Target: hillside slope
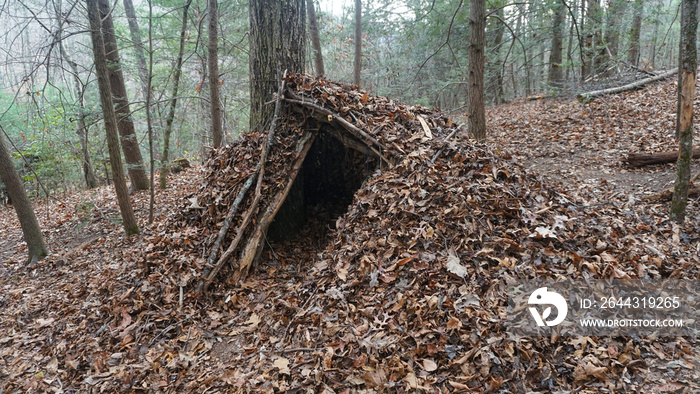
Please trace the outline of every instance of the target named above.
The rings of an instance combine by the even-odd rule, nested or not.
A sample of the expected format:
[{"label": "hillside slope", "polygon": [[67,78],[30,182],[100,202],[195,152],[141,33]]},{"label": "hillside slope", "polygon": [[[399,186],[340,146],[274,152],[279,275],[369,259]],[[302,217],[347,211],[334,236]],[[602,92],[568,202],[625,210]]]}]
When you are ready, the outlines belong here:
[{"label": "hillside slope", "polygon": [[[208,164],[174,176],[167,191],[159,193],[157,221],[139,236],[124,238],[118,226],[114,195],[108,187],[41,204],[37,209],[53,254],[30,273],[22,265],[21,234],[10,207],[0,210],[4,232],[0,271],[0,392],[50,391],[245,392],[304,391],[330,392],[497,391],[698,391],[697,338],[582,337],[510,338],[504,326],[507,315],[505,279],[564,276],[576,278],[669,277],[697,280],[700,264],[700,215],[696,199],[689,206],[688,224],[676,227],[667,221],[667,205],[641,198],[666,186],[673,165],[638,170],[626,169],[619,161],[622,152],[672,149],[672,85],[659,83],[646,90],[614,96],[583,105],[565,99],[515,103],[489,109],[490,135],[486,145],[435,132],[435,142],[425,141],[411,127],[422,127],[398,104],[333,85],[333,96],[352,109],[377,99],[393,117],[401,109],[406,119],[395,123],[418,138],[392,141],[406,154],[394,168],[384,168],[363,183],[345,212],[333,222],[310,221],[296,240],[270,241],[257,268],[242,283],[234,283],[227,267],[204,297],[195,295],[192,285],[204,265],[206,250],[227,206],[208,207],[211,217],[186,209],[206,200],[210,204],[230,204],[230,186],[224,181],[239,158],[254,163],[255,152],[242,143],[212,156]],[[147,194],[135,195],[138,218],[144,223]],[[222,199],[210,193],[218,181]]]}]

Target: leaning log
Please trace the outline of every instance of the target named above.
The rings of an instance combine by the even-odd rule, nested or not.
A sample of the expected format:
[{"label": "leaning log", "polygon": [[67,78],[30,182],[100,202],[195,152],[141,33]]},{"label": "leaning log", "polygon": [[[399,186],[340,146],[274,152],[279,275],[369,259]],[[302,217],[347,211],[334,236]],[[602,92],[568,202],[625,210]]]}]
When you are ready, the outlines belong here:
[{"label": "leaning log", "polygon": [[[649,165],[669,163],[677,161],[678,157],[678,151],[671,151],[667,152],[643,153],[629,153],[626,159],[627,164],[633,167],[640,167]],[[693,159],[700,158],[700,148],[695,148],[693,151]]]},{"label": "leaning log", "polygon": [[678,69],[676,68],[653,77],[642,79],[626,85],[606,89],[581,93],[577,95],[578,100],[584,102],[600,96],[638,89],[650,83],[665,79],[678,74]]}]

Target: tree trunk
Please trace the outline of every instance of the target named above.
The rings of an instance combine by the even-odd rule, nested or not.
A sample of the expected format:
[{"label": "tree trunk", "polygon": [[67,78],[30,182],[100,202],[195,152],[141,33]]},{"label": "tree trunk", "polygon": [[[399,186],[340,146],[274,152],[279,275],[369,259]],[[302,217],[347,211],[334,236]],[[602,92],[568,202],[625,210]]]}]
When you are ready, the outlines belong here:
[{"label": "tree trunk", "polygon": [[630,31],[630,38],[627,56],[627,62],[635,67],[639,67],[640,47],[640,42],[642,19],[644,3],[644,0],[635,0],[634,5],[634,12],[632,25]]},{"label": "tree trunk", "polygon": [[120,63],[114,27],[111,15],[110,4],[108,0],[99,0],[99,9],[102,22],[102,35],[101,39],[104,43],[104,50],[107,63],[107,70],[109,74],[110,86],[116,113],[118,130],[121,137],[121,143],[127,168],[132,184],[132,188],[136,190],[145,190],[149,188],[149,183],[134,126],[131,116],[125,83]]},{"label": "tree trunk", "polygon": [[469,47],[469,105],[468,128],[473,137],[480,141],[486,138],[486,130],[484,100],[484,72],[485,60],[484,56],[486,16],[485,11],[485,0],[470,0],[470,25],[469,34],[470,38]]},{"label": "tree trunk", "polygon": [[91,160],[88,147],[88,128],[85,122],[86,112],[84,102],[85,87],[79,77],[77,65],[67,54],[63,45],[62,32],[63,23],[60,6],[56,8],[56,16],[59,23],[59,27],[56,36],[61,56],[68,64],[71,69],[77,97],[78,112],[77,117],[77,128],[76,132],[79,138],[80,149],[81,147],[83,173],[86,186],[90,189],[97,187],[97,182]]},{"label": "tree trunk", "polygon": [[142,41],[134,7],[132,1],[133,0],[123,0],[123,4],[127,18],[131,37],[136,54],[140,80],[145,98],[148,86],[148,70]]},{"label": "tree trunk", "polygon": [[161,161],[160,176],[160,188],[165,190],[168,172],[170,167],[169,156],[169,146],[177,101],[184,51],[188,12],[192,0],[186,0],[183,10],[183,16],[180,34],[180,39],[178,56],[176,61],[173,79],[173,87],[169,111],[166,120],[164,134],[163,153]]},{"label": "tree trunk", "polygon": [[584,27],[584,43],[582,65],[582,79],[584,81],[598,71],[599,62],[598,61],[598,47],[602,40],[600,17],[600,9],[599,0],[588,0],[586,11],[586,17]]},{"label": "tree trunk", "polygon": [[14,207],[20,223],[25,241],[28,248],[28,261],[30,265],[43,258],[48,254],[43,235],[40,228],[33,209],[32,204],[27,195],[19,175],[14,166],[10,152],[4,141],[4,130],[0,127],[1,132],[0,135],[0,178],[5,185],[10,199]]},{"label": "tree trunk", "polygon": [[654,30],[652,35],[652,39],[650,55],[650,65],[651,69],[655,69],[656,67],[657,47],[658,39],[660,24],[660,18],[653,18]]},{"label": "tree trunk", "polygon": [[[531,69],[530,64],[530,57],[528,53],[523,49],[523,66],[525,70],[525,95],[529,97],[532,93],[531,84],[531,77],[530,73]],[[518,16],[516,22],[515,36],[520,38],[524,26],[523,19],[524,14],[526,10],[525,8],[525,4],[521,3],[515,3],[518,10]]]},{"label": "tree trunk", "polygon": [[490,55],[489,60],[486,64],[489,70],[487,73],[486,91],[492,96],[492,102],[499,104],[505,101],[505,97],[503,85],[503,81],[501,53],[500,49],[503,39],[505,27],[502,21],[505,21],[503,7],[499,7],[494,11],[498,18],[494,20],[495,26],[487,27],[488,46]]},{"label": "tree trunk", "polygon": [[309,26],[309,32],[313,51],[315,72],[316,76],[321,77],[325,77],[325,72],[322,53],[320,37],[317,19],[314,6],[314,0],[307,0],[306,7],[307,5],[307,14]]},{"label": "tree trunk", "polygon": [[693,154],[692,150],[693,124],[693,103],[696,79],[697,57],[697,48],[696,41],[698,20],[697,19],[698,0],[682,0],[681,33],[679,51],[679,106],[677,117],[679,140],[679,151],[676,178],[674,184],[674,190],[670,212],[671,219],[679,223],[683,222],[685,218],[690,180],[690,164]]},{"label": "tree trunk", "polygon": [[606,62],[600,67],[608,69],[614,66],[617,62],[621,22],[624,18],[627,8],[627,0],[613,0],[608,8],[604,43],[607,48],[601,48],[605,50],[606,58],[605,56]]},{"label": "tree trunk", "polygon": [[[573,43],[574,35],[574,31],[576,31],[577,41],[580,45],[581,41],[580,34],[578,28],[578,23],[575,13],[574,15],[572,10],[571,20],[569,26],[568,42],[567,49],[567,62],[570,66],[573,63],[573,55],[574,47]],[[570,74],[573,69],[574,77],[575,80],[575,71],[572,66],[566,67],[565,81],[570,81]],[[574,0],[572,5],[567,8],[567,12],[571,10],[571,9],[576,10],[578,9],[576,0]],[[564,4],[562,1],[562,5]]]},{"label": "tree trunk", "polygon": [[558,1],[555,6],[554,13],[554,17],[552,21],[552,41],[549,62],[548,84],[557,88],[561,83],[563,79],[562,65],[563,55],[563,28],[565,17],[566,8],[562,2]]},{"label": "tree trunk", "polygon": [[223,139],[222,113],[220,95],[218,60],[218,0],[209,0],[209,27],[208,31],[209,35],[208,42],[208,58],[211,116],[211,129],[214,147],[220,147]]},{"label": "tree trunk", "polygon": [[354,65],[354,84],[360,87],[361,81],[361,72],[362,50],[362,30],[361,23],[362,15],[361,0],[355,0],[355,31],[354,29],[355,37],[354,35],[355,42]]},{"label": "tree trunk", "polygon": [[272,119],[274,107],[264,104],[271,100],[278,87],[278,71],[303,72],[305,57],[305,15],[304,0],[260,0],[250,2],[249,6],[250,28],[250,52],[249,56],[251,105],[250,112],[250,132],[263,131]]},{"label": "tree trunk", "polygon": [[117,119],[111,92],[109,73],[102,30],[100,14],[98,8],[97,0],[87,0],[88,17],[90,24],[90,28],[94,58],[95,69],[97,76],[101,104],[104,118],[110,161],[115,189],[125,231],[127,235],[138,234],[139,230],[131,205],[123,171],[117,127]]}]

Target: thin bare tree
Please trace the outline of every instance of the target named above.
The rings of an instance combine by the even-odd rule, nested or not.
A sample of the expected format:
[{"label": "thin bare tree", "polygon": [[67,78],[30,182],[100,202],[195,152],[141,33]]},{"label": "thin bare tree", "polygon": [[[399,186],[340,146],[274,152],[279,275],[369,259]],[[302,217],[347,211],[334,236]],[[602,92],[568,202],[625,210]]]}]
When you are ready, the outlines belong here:
[{"label": "thin bare tree", "polygon": [[314,5],[314,0],[307,0],[306,4],[310,38],[312,46],[315,72],[316,76],[322,77],[325,76],[325,71],[322,53],[320,36],[318,26],[318,22]]},{"label": "thin bare tree", "polygon": [[166,187],[167,176],[170,168],[169,157],[169,151],[170,137],[172,132],[172,128],[175,116],[175,111],[177,104],[177,98],[184,54],[188,12],[192,0],[186,0],[183,8],[181,29],[180,32],[180,39],[178,55],[175,66],[173,80],[173,88],[171,97],[169,111],[165,123],[163,150],[160,172],[160,188],[163,189]]},{"label": "thin bare tree", "polygon": [[87,0],[87,5],[95,67],[98,83],[100,99],[103,113],[113,180],[124,228],[127,235],[138,234],[140,231],[132,209],[124,176],[117,127],[117,119],[112,98],[107,60],[105,52],[105,44],[103,38],[101,20],[98,4],[98,0]]},{"label": "thin bare tree", "polygon": [[218,62],[218,22],[219,18],[218,5],[218,0],[208,0],[209,10],[209,17],[208,58],[211,116],[213,146],[217,147],[221,146],[223,138],[222,111],[220,96],[220,84]]},{"label": "thin bare tree", "polygon": [[362,26],[361,28],[362,13],[361,0],[355,0],[355,18],[354,25],[355,23],[354,36],[355,43],[354,64],[354,84],[359,86],[361,83],[362,50]]},{"label": "thin bare tree", "polygon": [[479,140],[485,139],[486,135],[485,108],[484,99],[484,80],[485,58],[484,52],[485,44],[485,29],[486,23],[485,0],[470,0],[469,59],[468,83],[469,87],[469,105],[468,128],[473,137]]}]

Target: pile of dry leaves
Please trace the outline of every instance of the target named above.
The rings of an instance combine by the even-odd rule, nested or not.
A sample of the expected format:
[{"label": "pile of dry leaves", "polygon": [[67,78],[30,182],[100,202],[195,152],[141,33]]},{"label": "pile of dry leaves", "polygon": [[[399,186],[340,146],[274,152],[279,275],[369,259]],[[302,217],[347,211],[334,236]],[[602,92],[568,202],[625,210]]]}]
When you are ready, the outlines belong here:
[{"label": "pile of dry leaves", "polygon": [[[295,239],[269,242],[251,275],[239,282],[233,280],[238,252],[202,296],[195,292],[196,284],[209,267],[207,260],[218,232],[243,185],[256,170],[267,135],[252,134],[210,155],[201,174],[192,169],[179,177],[171,198],[161,204],[162,216],[139,237],[121,239],[93,209],[90,224],[113,232],[53,256],[29,275],[16,265],[3,266],[0,333],[0,388],[6,391],[55,390],[214,392],[218,390],[336,392],[360,390],[399,392],[432,391],[489,391],[538,392],[581,390],[629,391],[644,388],[666,391],[697,390],[696,340],[687,338],[591,337],[512,338],[506,333],[506,280],[518,278],[698,278],[700,240],[696,222],[680,228],[665,221],[661,207],[629,196],[604,195],[543,182],[537,174],[523,169],[535,154],[521,146],[497,153],[487,145],[473,142],[444,115],[372,96],[343,85],[296,74],[287,83],[285,109],[276,132],[262,186],[262,202],[255,212],[260,213],[288,181],[287,170],[298,154],[298,141],[309,133],[321,133],[328,125],[348,135],[354,126],[368,134],[355,139],[378,151],[376,165],[357,191],[346,211],[330,225],[311,217]],[[221,246],[229,245],[253,198],[248,195]],[[510,139],[525,142],[525,132],[503,120]],[[530,123],[537,125],[549,114],[530,110]],[[569,123],[588,122],[575,114]],[[697,217],[696,207],[691,205],[691,217]],[[580,138],[590,138],[582,128]]]}]

